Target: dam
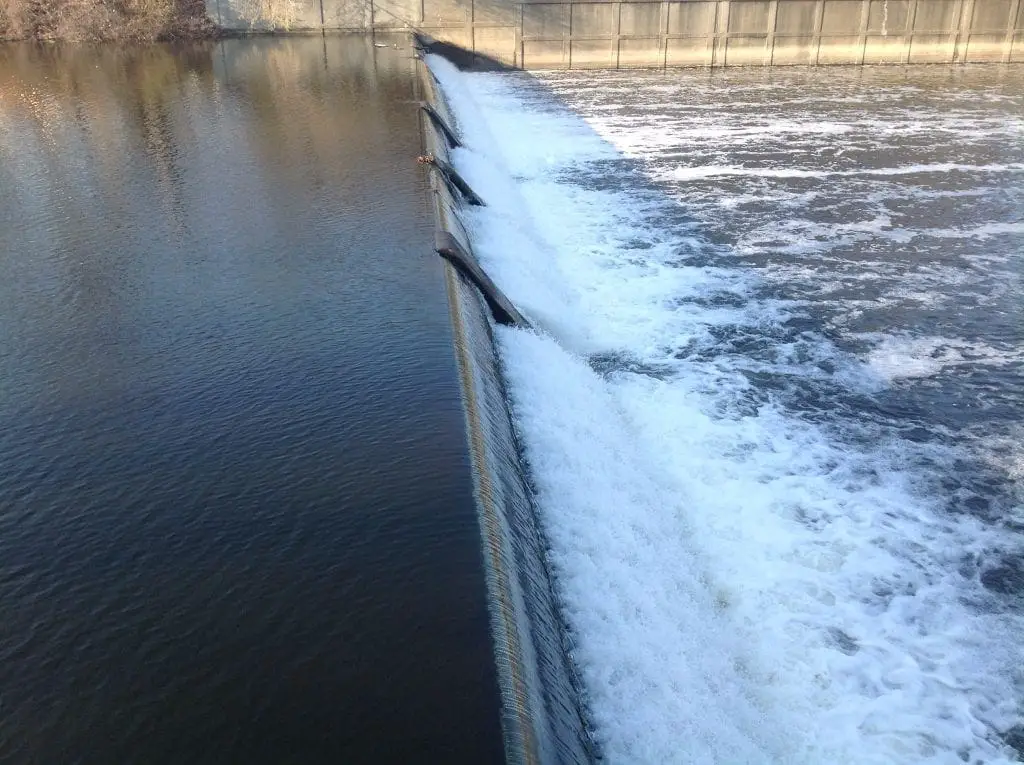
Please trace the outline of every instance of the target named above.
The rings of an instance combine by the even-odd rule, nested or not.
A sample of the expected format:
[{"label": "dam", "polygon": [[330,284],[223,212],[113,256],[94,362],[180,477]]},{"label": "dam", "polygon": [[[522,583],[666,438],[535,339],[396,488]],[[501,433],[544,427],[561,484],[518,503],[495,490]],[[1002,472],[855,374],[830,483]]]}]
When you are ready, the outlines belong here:
[{"label": "dam", "polygon": [[472,0],[308,0],[206,0],[210,18],[227,29],[240,31],[405,30],[416,30],[515,68],[530,69],[709,67],[805,65],[1024,62],[1024,4],[1019,0],[665,0],[661,2],[609,0],[548,1]]},{"label": "dam", "polygon": [[1020,449],[1024,387],[1022,290],[1024,80],[1018,67],[869,68],[692,72],[465,71],[438,54],[426,59],[462,131],[448,158],[484,205],[464,205],[458,226],[481,264],[534,327],[495,326],[494,341],[585,709],[599,756],[610,762],[796,763],[1017,762],[1024,753],[1024,694],[1019,637],[1024,626],[1024,456]]},{"label": "dam", "polygon": [[[125,50],[10,46],[0,59],[0,271],[0,335],[7,376],[0,392],[0,506],[5,674],[0,759],[31,761],[593,763],[1012,763],[1024,756],[1024,686],[1018,637],[1024,626],[1022,235],[1024,109],[1018,0],[691,0],[661,3],[411,4],[208,0],[209,14],[229,29],[307,33]],[[461,71],[434,41],[463,46]],[[845,63],[958,65],[823,68]]]}]

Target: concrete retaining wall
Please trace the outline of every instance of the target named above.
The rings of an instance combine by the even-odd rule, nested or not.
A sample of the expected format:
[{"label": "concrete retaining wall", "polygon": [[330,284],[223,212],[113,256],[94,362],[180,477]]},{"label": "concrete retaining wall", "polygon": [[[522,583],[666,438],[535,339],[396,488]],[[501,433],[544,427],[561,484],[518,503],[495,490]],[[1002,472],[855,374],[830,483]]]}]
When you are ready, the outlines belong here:
[{"label": "concrete retaining wall", "polygon": [[526,69],[764,65],[949,63],[962,62],[1024,62],[1024,0],[667,0],[660,2],[593,0],[514,2],[510,0],[206,0],[212,18],[231,29],[286,29],[293,30],[414,28],[508,64]]}]

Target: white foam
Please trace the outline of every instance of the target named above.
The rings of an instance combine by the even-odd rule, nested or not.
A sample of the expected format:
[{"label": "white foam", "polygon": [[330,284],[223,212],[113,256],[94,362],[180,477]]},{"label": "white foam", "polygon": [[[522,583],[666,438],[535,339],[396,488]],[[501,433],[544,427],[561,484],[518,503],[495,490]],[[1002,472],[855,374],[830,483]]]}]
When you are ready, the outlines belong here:
[{"label": "white foam", "polygon": [[[864,450],[834,440],[825,427],[792,416],[748,381],[752,372],[891,384],[910,374],[931,374],[978,351],[943,338],[874,341],[865,364],[819,340],[782,341],[759,354],[713,352],[724,333],[770,338],[795,306],[751,298],[759,285],[753,273],[707,266],[708,244],[670,208],[676,202],[638,186],[594,183],[595,174],[623,155],[522,76],[464,75],[437,59],[430,60],[463,125],[467,147],[454,160],[489,204],[468,215],[477,255],[499,283],[551,336],[503,330],[497,334],[518,428],[530,463],[561,602],[570,625],[600,742],[609,762],[908,763],[1009,762],[1009,753],[995,735],[1020,721],[1021,620],[1011,613],[973,609],[968,602],[978,594],[956,573],[960,557],[1008,547],[999,531],[969,517],[943,517],[916,464],[952,465],[956,452],[880,436]],[[897,172],[1005,172],[998,166],[937,164],[888,169]],[[854,226],[843,236],[878,235],[891,223],[877,216]],[[833,376],[798,358],[806,356],[838,368]],[[1002,363],[991,348],[986,362]]]},{"label": "white foam", "polygon": [[613,762],[759,763],[778,758],[780,747],[765,698],[752,676],[758,670],[742,664],[747,653],[742,636],[720,617],[721,604],[708,584],[709,573],[687,520],[691,500],[638,461],[636,436],[615,390],[551,339],[518,332],[503,332],[500,339],[518,423],[530,442],[529,454],[551,548],[550,556],[565,608],[577,638],[576,659],[586,679],[594,721],[607,758]]},{"label": "white foam", "polygon": [[982,173],[1009,173],[1024,172],[1024,163],[973,165],[954,163],[910,164],[897,167],[866,168],[847,170],[814,170],[784,167],[755,168],[732,165],[702,165],[686,167],[678,167],[671,171],[671,177],[677,180],[688,180],[730,176],[743,176],[773,178],[803,178],[826,179],[831,177],[884,176],[898,176],[957,172]]},{"label": "white foam", "polygon": [[931,336],[919,337],[898,333],[897,334],[864,336],[875,340],[875,345],[868,355],[867,361],[872,370],[888,381],[932,376],[950,368],[973,367],[984,364],[1000,366],[1024,362],[1024,351],[998,349],[981,342],[969,342],[958,339]]}]

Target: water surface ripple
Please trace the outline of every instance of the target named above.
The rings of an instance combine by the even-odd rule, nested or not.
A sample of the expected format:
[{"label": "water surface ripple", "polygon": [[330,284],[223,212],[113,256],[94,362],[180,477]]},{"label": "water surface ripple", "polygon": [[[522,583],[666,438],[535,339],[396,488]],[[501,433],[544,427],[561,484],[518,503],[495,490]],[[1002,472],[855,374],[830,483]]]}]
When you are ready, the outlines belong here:
[{"label": "water surface ripple", "polygon": [[498,707],[467,450],[440,263],[431,251],[432,231],[423,178],[412,161],[420,146],[410,54],[355,37],[235,41],[177,48],[0,47],[0,672],[0,761],[24,763],[490,762],[502,759]]}]

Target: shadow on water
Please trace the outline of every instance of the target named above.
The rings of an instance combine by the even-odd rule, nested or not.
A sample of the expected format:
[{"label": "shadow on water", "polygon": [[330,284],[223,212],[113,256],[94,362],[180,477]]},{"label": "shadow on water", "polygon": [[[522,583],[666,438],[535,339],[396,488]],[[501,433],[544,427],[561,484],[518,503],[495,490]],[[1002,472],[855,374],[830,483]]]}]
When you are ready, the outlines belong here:
[{"label": "shadow on water", "polygon": [[499,708],[461,400],[440,263],[433,253],[425,180],[414,164],[420,141],[410,49],[377,49],[365,38],[238,39],[178,47],[0,46],[0,484],[0,759],[6,762],[159,763],[497,762],[502,759]]}]

